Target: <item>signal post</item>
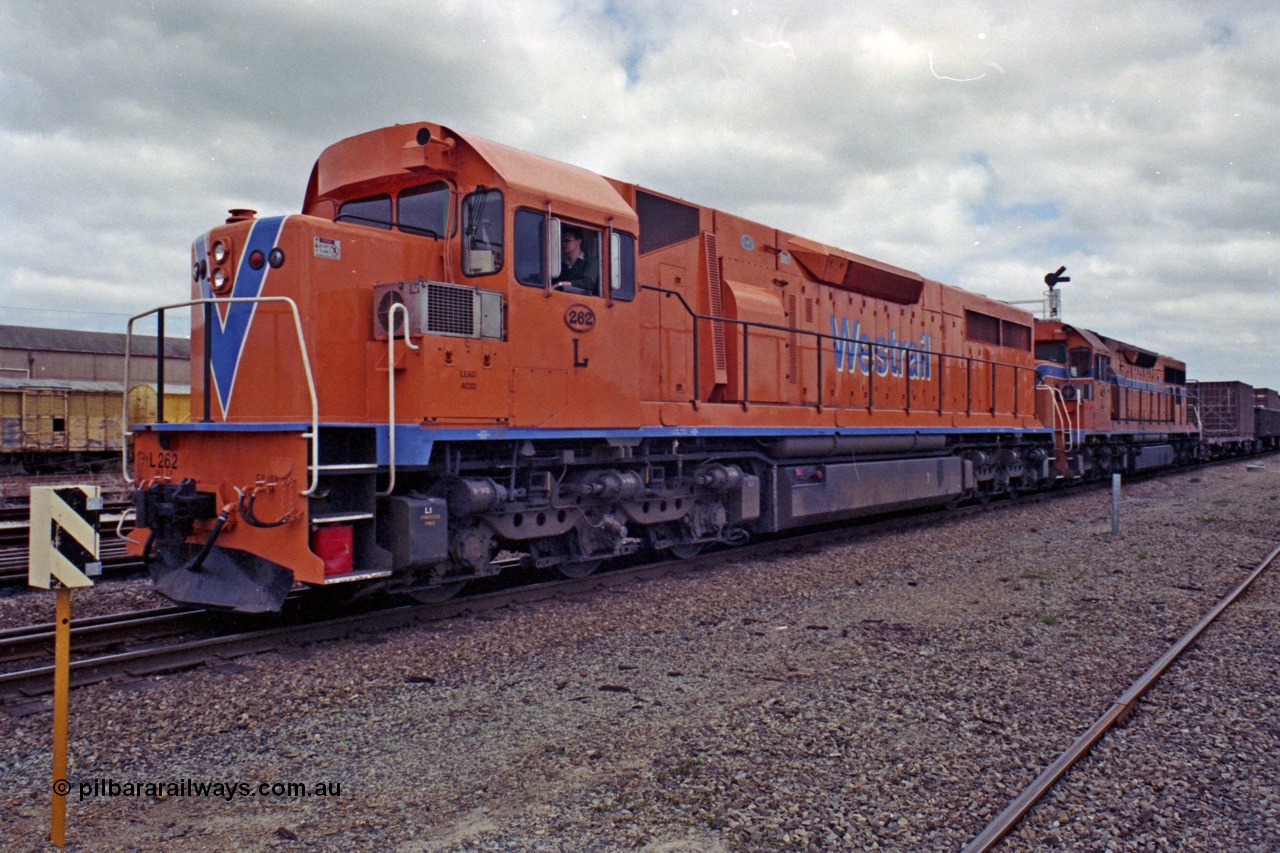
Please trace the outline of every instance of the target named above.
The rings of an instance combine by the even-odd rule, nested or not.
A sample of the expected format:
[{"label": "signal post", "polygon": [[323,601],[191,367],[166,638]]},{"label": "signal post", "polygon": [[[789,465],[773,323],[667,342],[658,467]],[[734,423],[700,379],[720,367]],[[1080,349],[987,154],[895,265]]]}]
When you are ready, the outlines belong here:
[{"label": "signal post", "polygon": [[93,586],[92,577],[101,574],[100,549],[98,526],[102,503],[99,486],[78,485],[54,487],[32,487],[30,493],[29,586],[45,589],[56,589],[53,762],[51,841],[60,848],[65,846],[66,797],[68,790],[67,765],[71,600],[72,588]]}]

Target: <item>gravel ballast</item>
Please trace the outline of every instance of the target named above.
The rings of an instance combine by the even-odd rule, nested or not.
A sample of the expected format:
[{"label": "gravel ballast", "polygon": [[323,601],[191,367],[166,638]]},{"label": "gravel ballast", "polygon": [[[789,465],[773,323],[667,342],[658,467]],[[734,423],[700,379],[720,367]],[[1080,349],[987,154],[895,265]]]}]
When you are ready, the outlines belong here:
[{"label": "gravel ballast", "polygon": [[[1280,543],[1280,463],[1272,456],[1259,471],[1235,464],[1125,486],[1121,535],[1110,533],[1110,492],[1097,490],[898,533],[454,620],[439,625],[240,659],[231,665],[76,691],[72,697],[67,850],[483,851],[959,850],[1083,732],[1158,657]],[[1219,620],[1145,699],[1127,726],[1114,731],[996,848],[1000,850],[1280,850],[1279,566]],[[51,715],[0,716],[1,851],[48,851]],[[271,789],[289,783],[340,785],[337,795],[300,796]],[[53,596],[45,595],[27,622],[47,620]],[[218,783],[229,789],[196,796],[194,786]]]}]

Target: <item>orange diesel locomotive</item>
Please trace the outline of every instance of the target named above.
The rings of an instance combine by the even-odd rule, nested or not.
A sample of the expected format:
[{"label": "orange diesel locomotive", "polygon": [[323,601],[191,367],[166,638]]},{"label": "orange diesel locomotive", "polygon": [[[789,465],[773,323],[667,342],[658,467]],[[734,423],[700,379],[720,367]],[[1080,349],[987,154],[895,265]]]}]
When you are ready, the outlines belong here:
[{"label": "orange diesel locomotive", "polygon": [[498,551],[579,577],[606,559],[647,547],[687,556],[708,545],[830,520],[1034,487],[1084,466],[1071,455],[1085,416],[1063,389],[1037,388],[1036,323],[1027,311],[820,243],[434,124],[392,126],[342,141],[323,151],[312,172],[301,214],[260,218],[241,210],[194,242],[191,302],[159,309],[192,312],[191,422],[135,425],[131,432],[138,526],[131,547],[147,554],[158,590],[175,600],[251,612],[276,610],[294,585],[352,584],[442,599],[468,580],[498,572]]},{"label": "orange diesel locomotive", "polygon": [[1189,463],[1199,455],[1201,433],[1190,417],[1185,363],[1054,319],[1035,324],[1037,370],[1043,384],[1053,392],[1055,408],[1053,421],[1063,427],[1056,432],[1058,460],[1065,475],[1083,478]]}]

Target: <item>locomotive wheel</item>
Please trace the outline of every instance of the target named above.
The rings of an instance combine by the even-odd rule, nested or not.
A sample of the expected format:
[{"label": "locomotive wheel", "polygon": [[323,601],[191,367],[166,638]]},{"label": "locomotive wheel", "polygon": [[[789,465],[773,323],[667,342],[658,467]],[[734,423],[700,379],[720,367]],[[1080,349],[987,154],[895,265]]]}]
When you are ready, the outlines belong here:
[{"label": "locomotive wheel", "polygon": [[667,550],[669,554],[678,559],[685,560],[694,558],[703,550],[705,543],[689,543],[670,546]]},{"label": "locomotive wheel", "polygon": [[576,579],[586,578],[598,570],[603,562],[602,558],[569,562],[562,562],[557,567],[559,572],[567,578]]},{"label": "locomotive wheel", "polygon": [[457,595],[466,584],[466,581],[457,581],[440,585],[415,588],[409,591],[409,595],[418,602],[425,604],[433,604],[445,602]]}]

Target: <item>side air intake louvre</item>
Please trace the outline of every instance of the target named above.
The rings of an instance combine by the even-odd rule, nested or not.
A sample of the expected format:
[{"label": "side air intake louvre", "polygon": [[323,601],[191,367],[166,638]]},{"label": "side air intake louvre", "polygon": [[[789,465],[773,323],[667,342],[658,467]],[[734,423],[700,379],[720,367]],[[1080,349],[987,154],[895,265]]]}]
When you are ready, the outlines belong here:
[{"label": "side air intake louvre", "polygon": [[[411,336],[425,334],[500,340],[504,338],[503,298],[500,292],[474,287],[422,280],[375,285],[373,293],[374,304],[373,335],[375,339],[385,339],[388,335],[389,314],[394,303],[404,304],[408,312]],[[402,334],[403,316],[396,312],[396,334]]]}]

